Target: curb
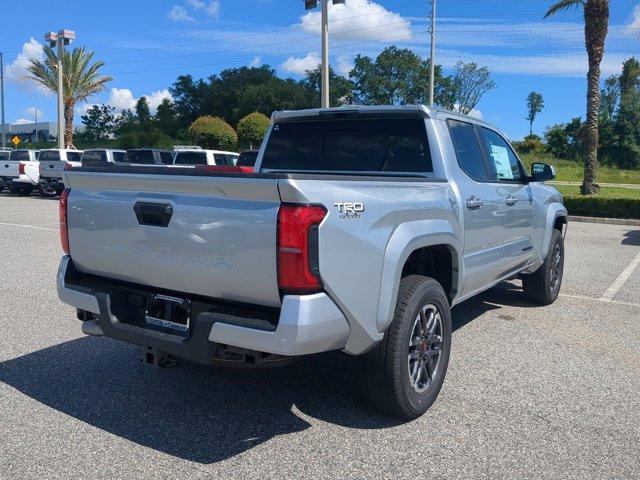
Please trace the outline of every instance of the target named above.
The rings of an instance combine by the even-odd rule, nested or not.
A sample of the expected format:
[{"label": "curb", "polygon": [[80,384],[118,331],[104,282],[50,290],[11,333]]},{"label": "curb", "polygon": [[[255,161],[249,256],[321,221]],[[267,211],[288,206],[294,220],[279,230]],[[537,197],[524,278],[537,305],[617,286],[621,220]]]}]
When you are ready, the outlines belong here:
[{"label": "curb", "polygon": [[596,223],[601,224],[617,225],[621,225],[640,226],[640,220],[636,219],[630,219],[608,218],[595,217],[579,216],[575,216],[569,215],[567,219],[571,222]]}]

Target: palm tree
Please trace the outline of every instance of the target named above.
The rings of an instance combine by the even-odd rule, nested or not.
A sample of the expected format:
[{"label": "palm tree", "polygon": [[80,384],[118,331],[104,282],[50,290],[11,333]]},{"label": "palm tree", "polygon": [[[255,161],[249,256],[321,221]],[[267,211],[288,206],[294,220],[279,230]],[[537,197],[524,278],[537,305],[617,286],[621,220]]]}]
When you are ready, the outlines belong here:
[{"label": "palm tree", "polygon": [[[73,125],[74,111],[76,104],[105,89],[105,84],[113,79],[108,76],[99,75],[99,71],[105,64],[100,60],[93,63],[94,52],[87,52],[84,47],[78,47],[71,52],[65,51],[62,58],[63,72],[63,94],[65,127],[65,146],[71,146],[73,142]],[[52,48],[45,46],[44,51],[45,57],[44,61],[36,60],[31,60],[28,69],[29,73],[26,78],[38,83],[48,90],[54,93],[58,92],[57,71],[58,58]]]},{"label": "palm tree", "polygon": [[584,179],[581,189],[582,195],[590,195],[597,194],[599,190],[596,180],[598,161],[597,156],[598,152],[599,130],[598,118],[600,107],[600,80],[601,70],[600,66],[604,53],[605,40],[608,32],[609,14],[609,0],[561,0],[550,7],[545,16],[547,18],[561,11],[574,7],[582,7],[585,25],[585,43],[588,56],[588,63],[587,112],[584,130],[585,156]]}]

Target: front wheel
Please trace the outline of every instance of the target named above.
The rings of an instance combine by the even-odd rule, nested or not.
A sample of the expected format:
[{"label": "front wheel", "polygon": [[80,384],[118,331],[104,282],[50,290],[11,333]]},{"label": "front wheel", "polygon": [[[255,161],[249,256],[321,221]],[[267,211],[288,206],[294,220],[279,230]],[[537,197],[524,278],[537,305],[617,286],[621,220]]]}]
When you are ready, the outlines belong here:
[{"label": "front wheel", "polygon": [[543,263],[534,273],[523,276],[523,290],[526,297],[530,300],[541,305],[549,305],[555,302],[559,294],[563,278],[564,258],[564,244],[562,235],[559,230],[554,229],[552,235],[548,254]]},{"label": "front wheel", "polygon": [[435,401],[443,384],[449,361],[452,331],[450,309],[448,299],[440,284],[435,279],[411,274],[401,280],[394,318],[382,341],[370,351],[362,356],[363,368],[360,377],[362,388],[367,400],[377,407],[397,417],[407,420],[415,419],[425,413]]}]

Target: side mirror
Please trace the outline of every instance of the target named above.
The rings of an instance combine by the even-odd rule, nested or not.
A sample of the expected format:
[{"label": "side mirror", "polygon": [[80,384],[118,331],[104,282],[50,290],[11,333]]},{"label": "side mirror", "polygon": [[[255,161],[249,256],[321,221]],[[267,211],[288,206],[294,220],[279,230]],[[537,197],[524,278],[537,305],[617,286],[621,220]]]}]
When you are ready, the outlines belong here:
[{"label": "side mirror", "polygon": [[536,182],[542,182],[555,179],[556,177],[556,172],[555,167],[544,163],[533,163],[531,169],[531,181]]}]

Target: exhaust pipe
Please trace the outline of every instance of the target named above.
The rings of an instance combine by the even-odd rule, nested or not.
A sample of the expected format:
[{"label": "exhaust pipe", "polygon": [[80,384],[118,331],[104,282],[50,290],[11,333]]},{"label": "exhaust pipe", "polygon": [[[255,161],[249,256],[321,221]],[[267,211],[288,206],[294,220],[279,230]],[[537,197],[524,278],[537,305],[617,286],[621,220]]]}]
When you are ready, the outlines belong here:
[{"label": "exhaust pipe", "polygon": [[82,323],[82,332],[87,335],[91,336],[100,337],[104,336],[103,332],[97,320],[89,320]]}]

